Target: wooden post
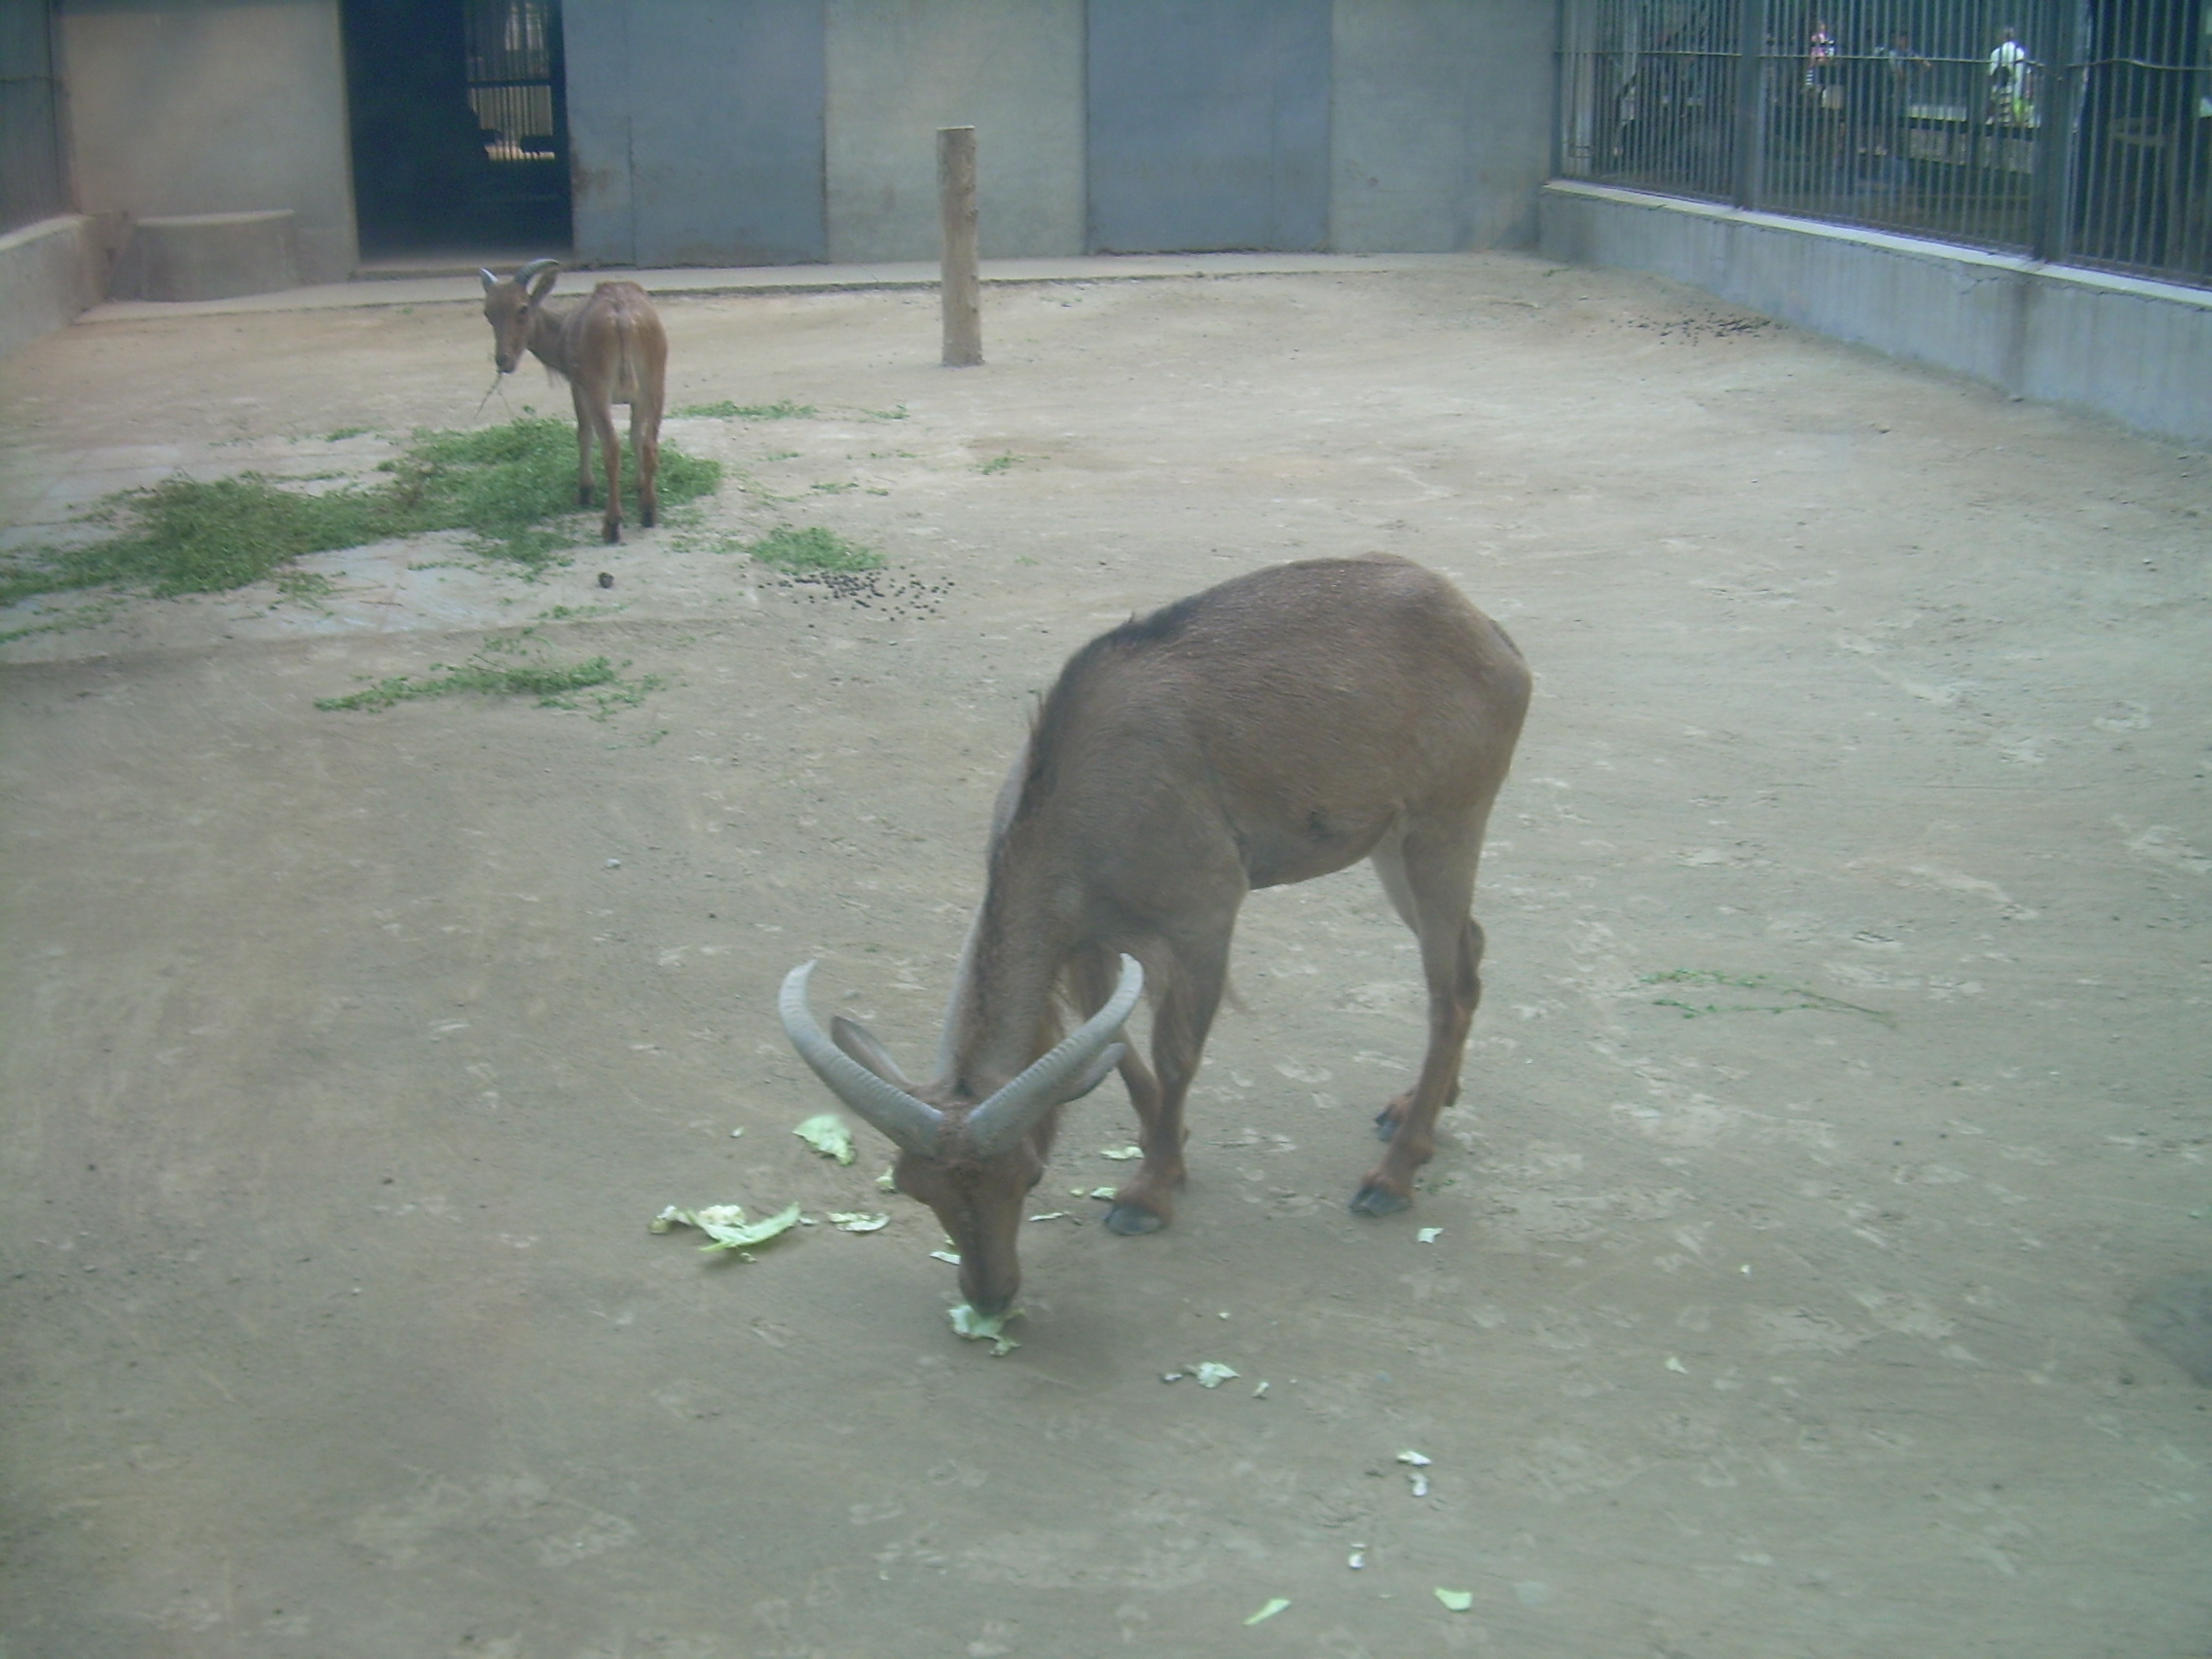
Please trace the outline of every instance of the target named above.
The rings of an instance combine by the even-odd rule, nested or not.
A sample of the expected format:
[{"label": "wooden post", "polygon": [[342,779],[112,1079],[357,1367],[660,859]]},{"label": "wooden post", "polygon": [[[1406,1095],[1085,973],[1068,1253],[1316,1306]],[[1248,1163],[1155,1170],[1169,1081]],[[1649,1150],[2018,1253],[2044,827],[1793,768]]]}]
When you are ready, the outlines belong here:
[{"label": "wooden post", "polygon": [[976,129],[958,126],[938,130],[938,173],[940,203],[943,362],[946,366],[971,366],[982,363],[978,258],[976,153]]}]

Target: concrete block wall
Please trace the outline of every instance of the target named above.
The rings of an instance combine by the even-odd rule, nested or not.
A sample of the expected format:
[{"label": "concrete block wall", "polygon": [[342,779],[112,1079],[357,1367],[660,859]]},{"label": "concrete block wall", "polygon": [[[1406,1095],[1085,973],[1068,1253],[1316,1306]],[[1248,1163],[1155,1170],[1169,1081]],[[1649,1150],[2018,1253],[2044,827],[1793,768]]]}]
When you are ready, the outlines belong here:
[{"label": "concrete block wall", "polygon": [[1549,171],[1555,21],[1552,7],[1520,0],[1337,0],[1332,23],[1332,158],[1330,247],[1340,252],[1427,252],[1529,244],[1536,235],[1535,198]]},{"label": "concrete block wall", "polygon": [[[654,234],[646,220],[699,186],[676,179],[662,152],[680,153],[692,169],[729,168],[722,116],[658,124],[640,108],[640,87],[664,86],[664,70],[639,78],[642,55],[687,52],[733,109],[769,102],[731,43],[776,15],[789,35],[805,6],[820,5],[821,112],[804,120],[793,77],[812,73],[787,39],[775,52],[774,79],[791,106],[772,133],[777,177],[799,176],[802,148],[819,143],[823,255],[795,251],[805,239],[787,237],[775,262],[822,256],[836,263],[931,260],[938,254],[934,132],[946,125],[977,128],[981,240],[985,257],[1064,256],[1087,252],[1086,0],[566,0],[570,123],[575,149],[577,257],[608,263],[743,263],[739,250],[686,252],[697,240]],[[1529,242],[1535,234],[1534,195],[1547,175],[1554,8],[1537,0],[1334,0],[1331,20],[1329,247],[1339,251],[1433,251]],[[741,196],[724,176],[714,190]]]},{"label": "concrete block wall", "polygon": [[940,251],[934,132],[943,126],[975,126],[978,136],[978,214],[983,257],[1068,257],[1085,252],[1084,0],[830,0],[827,18],[827,189],[830,260],[834,263],[934,259]]},{"label": "concrete block wall", "polygon": [[56,53],[67,100],[65,136],[80,211],[148,217],[288,209],[294,214],[302,276],[309,281],[344,280],[357,265],[339,0],[60,0],[55,18]]},{"label": "concrete block wall", "polygon": [[1540,195],[1540,247],[1559,260],[1645,271],[1688,283],[1763,313],[1906,360],[1956,371],[2026,397],[2104,414],[2136,428],[2195,442],[2212,441],[2212,292],[2062,267],[1915,239],[1569,181],[1552,181]]}]

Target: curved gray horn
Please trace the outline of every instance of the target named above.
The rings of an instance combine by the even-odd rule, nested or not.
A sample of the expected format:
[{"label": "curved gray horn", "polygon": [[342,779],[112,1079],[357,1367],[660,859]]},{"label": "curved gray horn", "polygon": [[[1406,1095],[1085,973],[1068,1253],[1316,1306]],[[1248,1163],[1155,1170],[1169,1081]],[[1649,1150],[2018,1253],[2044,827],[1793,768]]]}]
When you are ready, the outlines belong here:
[{"label": "curved gray horn", "polygon": [[800,1056],[843,1103],[908,1152],[927,1157],[935,1155],[941,1135],[942,1115],[936,1109],[871,1072],[838,1049],[811,1015],[806,999],[807,982],[816,963],[810,962],[792,971],[784,980],[778,1003],[785,1032]]},{"label": "curved gray horn", "polygon": [[489,269],[479,268],[479,274],[484,289],[488,292],[498,285],[499,279]]},{"label": "curved gray horn", "polygon": [[1102,1051],[1112,1044],[1141,995],[1144,977],[1140,964],[1126,953],[1121,957],[1121,977],[1115,992],[1104,1007],[1077,1030],[976,1108],[967,1118],[966,1138],[980,1156],[995,1156],[1012,1148],[1049,1111],[1081,1092],[1078,1083],[1093,1088],[1105,1073],[1098,1063]]}]

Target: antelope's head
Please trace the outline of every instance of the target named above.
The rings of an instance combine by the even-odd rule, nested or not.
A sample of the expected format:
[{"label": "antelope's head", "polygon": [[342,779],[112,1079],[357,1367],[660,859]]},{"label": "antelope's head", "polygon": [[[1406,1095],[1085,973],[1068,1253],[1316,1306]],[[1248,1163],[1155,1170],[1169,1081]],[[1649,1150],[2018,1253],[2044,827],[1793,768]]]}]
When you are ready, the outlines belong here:
[{"label": "antelope's head", "polygon": [[534,317],[538,306],[557,279],[562,268],[560,261],[544,257],[525,265],[511,277],[501,279],[486,269],[479,272],[485,294],[484,313],[495,333],[495,361],[500,374],[514,373],[528,348]]},{"label": "antelope's head", "polygon": [[813,962],[795,969],[785,978],[779,1006],[786,1032],[798,1053],[847,1107],[889,1137],[899,1149],[893,1178],[900,1191],[930,1205],[960,1254],[960,1285],[970,1305],[984,1315],[1006,1312],[1020,1283],[1017,1243],[1027,1195],[1042,1177],[1046,1147],[1039,1133],[1060,1107],[1093,1089],[1124,1056],[1119,1032],[1142,992],[1143,971],[1134,959],[1124,955],[1117,989],[1104,1008],[1072,1034],[982,1101],[963,1099],[955,1076],[928,1085],[911,1084],[865,1027],[838,1015],[826,1035],[809,1012],[805,992]]}]

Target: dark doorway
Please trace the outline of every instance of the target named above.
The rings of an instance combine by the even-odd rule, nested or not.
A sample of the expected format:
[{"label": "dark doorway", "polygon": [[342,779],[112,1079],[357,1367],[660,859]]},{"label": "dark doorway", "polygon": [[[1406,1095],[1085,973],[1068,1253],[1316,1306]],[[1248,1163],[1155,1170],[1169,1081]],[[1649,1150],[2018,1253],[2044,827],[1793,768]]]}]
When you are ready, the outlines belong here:
[{"label": "dark doorway", "polygon": [[560,0],[345,0],[344,12],[357,224],[364,260],[449,254],[566,253],[572,240]]},{"label": "dark doorway", "polygon": [[1331,0],[1088,0],[1088,241],[1093,251],[1316,250],[1328,237],[1331,44]]}]

